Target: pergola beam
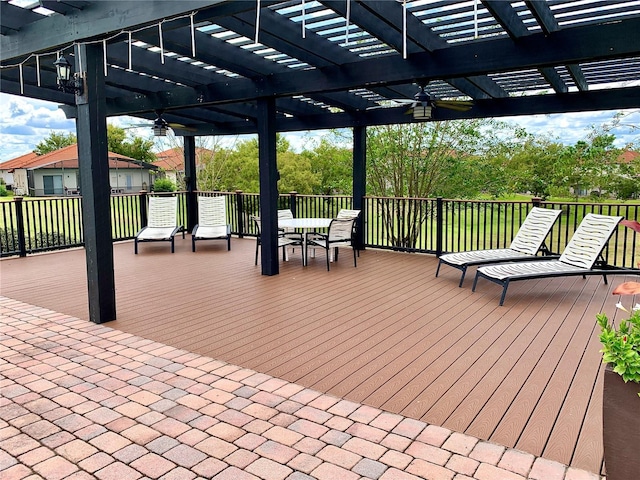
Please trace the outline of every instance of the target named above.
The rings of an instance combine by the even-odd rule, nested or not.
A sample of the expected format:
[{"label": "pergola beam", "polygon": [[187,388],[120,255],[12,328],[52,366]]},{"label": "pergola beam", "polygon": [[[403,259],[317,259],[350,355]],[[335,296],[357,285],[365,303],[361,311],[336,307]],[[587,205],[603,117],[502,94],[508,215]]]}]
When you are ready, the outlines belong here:
[{"label": "pergola beam", "polygon": [[[451,47],[430,53],[414,54],[407,62],[392,56],[363,60],[346,65],[328,67],[321,69],[270,75],[258,81],[236,79],[214,82],[198,88],[179,87],[160,93],[153,99],[138,96],[112,100],[109,110],[110,115],[130,114],[147,111],[157,108],[175,108],[188,106],[248,101],[260,96],[275,96],[310,95],[317,92],[337,91],[365,86],[384,86],[388,84],[403,83],[409,78],[426,81],[434,79],[463,77],[515,70],[546,67],[565,62],[571,64],[587,61],[619,58],[640,53],[640,46],[627,40],[640,31],[640,18],[633,18],[621,22],[604,25],[591,25],[562,30],[548,36],[541,33],[527,36],[516,42],[503,38],[487,41],[477,44],[468,44]],[[590,49],[583,48],[596,35],[602,40]]]},{"label": "pergola beam", "polygon": [[[631,87],[601,91],[573,92],[561,94],[538,95],[475,100],[472,109],[462,112],[441,108],[434,109],[433,120],[448,120],[499,117],[574,112],[640,108],[640,87]],[[396,107],[357,112],[312,116],[300,118],[281,118],[276,121],[276,129],[280,132],[298,131],[398,124],[416,123],[411,115],[406,115],[407,107]],[[191,135],[211,135],[244,134],[256,133],[256,127],[245,122],[237,122],[222,125],[201,127]]]},{"label": "pergola beam", "polygon": [[[0,37],[0,61],[4,62],[34,53],[51,50],[91,38],[96,38],[126,29],[138,28],[142,25],[150,25],[163,19],[190,13],[197,10],[215,8],[216,4],[225,2],[221,0],[197,0],[163,1],[145,2],[104,0],[99,2],[88,2],[81,15],[56,15],[23,25],[19,32]],[[232,2],[236,3],[249,3],[247,2]]]}]

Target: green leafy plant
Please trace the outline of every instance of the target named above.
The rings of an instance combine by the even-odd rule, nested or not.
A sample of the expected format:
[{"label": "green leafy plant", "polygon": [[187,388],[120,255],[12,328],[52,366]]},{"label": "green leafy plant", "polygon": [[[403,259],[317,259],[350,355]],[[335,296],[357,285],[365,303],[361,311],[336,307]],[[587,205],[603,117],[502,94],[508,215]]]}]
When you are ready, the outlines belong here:
[{"label": "green leafy plant", "polygon": [[160,178],[154,181],[153,188],[153,192],[172,192],[176,190],[175,184],[170,180],[166,178]]},{"label": "green leafy plant", "polygon": [[[640,303],[635,305],[630,311],[619,302],[616,307],[630,314],[629,318],[619,321],[617,329],[614,323],[609,321],[607,315],[603,313],[597,314],[596,318],[601,330],[600,339],[602,344],[603,362],[610,364],[615,372],[622,376],[625,382],[632,381],[640,384]],[[613,294],[640,294],[640,282],[626,282],[614,290]]]}]

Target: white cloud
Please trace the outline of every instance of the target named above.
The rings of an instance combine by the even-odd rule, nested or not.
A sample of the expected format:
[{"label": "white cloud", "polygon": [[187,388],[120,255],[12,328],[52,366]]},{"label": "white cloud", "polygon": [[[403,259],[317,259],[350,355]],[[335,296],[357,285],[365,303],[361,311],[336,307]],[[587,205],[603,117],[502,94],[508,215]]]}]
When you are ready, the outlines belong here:
[{"label": "white cloud", "polygon": [[[60,133],[75,133],[75,120],[68,120],[56,104],[12,95],[0,94],[0,161],[8,160],[29,152],[53,131]],[[616,114],[616,111],[598,111],[561,114],[508,117],[500,119],[520,126],[530,133],[546,135],[564,144],[571,145],[587,137],[594,127],[611,122]],[[623,110],[619,127],[611,131],[616,135],[616,147],[633,144],[640,149],[640,109]],[[327,134],[327,130],[313,132],[295,132],[285,134],[295,152],[309,146],[311,141]],[[108,122],[127,129],[132,124],[146,123],[136,118],[126,117],[108,118]],[[146,138],[154,139],[148,126],[129,130],[132,134]],[[163,145],[159,141],[158,148]]]},{"label": "white cloud", "polygon": [[615,144],[619,149],[635,143],[635,148],[640,148],[640,109],[631,109],[618,112],[612,111],[578,112],[574,113],[507,117],[502,120],[519,125],[529,132],[547,136],[566,145],[572,145],[581,140],[585,140],[594,127],[612,123],[617,113],[621,114],[620,125],[610,131],[616,136]]},{"label": "white cloud", "polygon": [[0,94],[0,103],[2,107],[0,111],[0,160],[4,161],[32,151],[38,143],[53,131],[60,132],[75,132],[75,121],[67,119],[62,111],[58,109],[56,104],[12,95]]}]

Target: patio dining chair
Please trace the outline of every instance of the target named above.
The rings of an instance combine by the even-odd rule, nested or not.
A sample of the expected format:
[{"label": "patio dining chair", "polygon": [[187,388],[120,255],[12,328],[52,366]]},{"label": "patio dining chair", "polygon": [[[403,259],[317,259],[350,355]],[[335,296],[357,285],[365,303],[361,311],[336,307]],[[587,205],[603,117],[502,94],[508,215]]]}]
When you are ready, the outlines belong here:
[{"label": "patio dining chair", "polygon": [[171,244],[171,253],[174,253],[174,241],[175,235],[182,230],[183,239],[185,236],[184,227],[178,224],[177,217],[178,198],[174,196],[150,196],[148,200],[148,219],[147,226],[142,228],[135,237],[134,242],[134,253],[138,254],[138,243],[142,242],[163,241],[169,241]]},{"label": "patio dining chair", "polygon": [[[279,230],[283,236],[289,238],[302,242],[303,237],[301,233],[297,232],[292,228],[279,228]],[[278,216],[278,220],[285,219],[294,219],[293,212],[289,209],[279,209],[277,212]]]},{"label": "patio dining chair", "polygon": [[[360,216],[361,210],[349,209],[341,209],[338,213],[336,218],[341,219],[348,219],[353,218],[354,220],[352,232],[352,240],[357,247],[357,243],[355,240],[357,237],[357,232],[358,224],[357,220]],[[358,248],[356,249],[358,258],[360,252]]]},{"label": "patio dining chair", "polygon": [[[341,219],[335,218],[330,223],[327,233],[315,232],[309,232],[307,235],[306,249],[320,247],[325,250],[326,256],[327,270],[330,271],[330,255],[332,248],[334,252],[334,261],[338,260],[338,252],[340,247],[351,247],[353,251],[354,267],[358,266],[357,265],[355,244],[353,240],[353,230],[354,218],[345,218]],[[308,252],[305,253],[308,259]]]},{"label": "patio dining chair", "polygon": [[[288,259],[287,255],[286,248],[290,246],[302,246],[303,242],[302,236],[298,234],[298,237],[291,237],[285,236],[285,234],[280,231],[277,238],[278,242],[278,248],[283,248],[283,261],[286,261]],[[257,235],[255,258],[255,265],[259,264],[258,263],[258,258],[259,248],[262,243],[261,234],[262,236],[261,221],[260,217],[256,216],[250,216],[253,221],[256,229]]]},{"label": "patio dining chair", "polygon": [[607,275],[635,273],[640,275],[640,270],[608,267],[601,254],[616,228],[623,217],[594,214],[587,214],[581,222],[559,258],[532,262],[506,263],[479,267],[476,273],[472,290],[475,291],[478,279],[485,278],[503,286],[503,290],[499,305],[503,305],[509,284],[514,281],[531,279],[581,275],[584,279],[588,275],[602,275],[605,284],[607,284]]},{"label": "patio dining chair", "polygon": [[[498,249],[475,250],[444,254],[440,256],[435,276],[438,277],[441,265],[445,264],[462,271],[459,284],[462,288],[468,266],[482,265],[505,262],[542,260],[559,257],[559,255],[552,255],[544,243],[545,240],[562,211],[537,207],[533,207],[528,214],[508,248]],[[536,256],[540,251],[544,256]]]},{"label": "patio dining chair", "polygon": [[224,196],[212,197],[198,196],[198,224],[195,225],[192,231],[192,251],[196,252],[196,240],[215,240],[217,239],[226,240],[227,244],[227,250],[230,250],[231,244],[231,226],[227,223],[226,212],[226,200]]}]

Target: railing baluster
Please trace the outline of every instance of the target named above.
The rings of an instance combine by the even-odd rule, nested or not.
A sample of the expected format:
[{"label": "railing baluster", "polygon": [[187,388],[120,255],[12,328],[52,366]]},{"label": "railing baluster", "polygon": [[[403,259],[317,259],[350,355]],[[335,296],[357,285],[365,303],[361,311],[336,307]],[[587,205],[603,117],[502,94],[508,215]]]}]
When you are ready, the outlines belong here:
[{"label": "railing baluster", "polygon": [[[440,254],[447,252],[484,248],[507,248],[532,206],[563,209],[563,213],[549,235],[547,245],[555,254],[563,251],[583,217],[590,212],[621,216],[636,221],[640,212],[640,205],[600,204],[542,202],[539,198],[520,202],[429,199],[419,199],[384,197],[364,197],[362,207],[362,222],[365,246],[379,248]],[[35,198],[25,202],[20,196],[2,204],[2,256],[17,255],[24,256],[28,253],[76,246],[83,244],[82,197]],[[113,241],[131,239],[146,223],[146,192],[131,195],[113,195],[110,199]],[[279,205],[290,208],[296,217],[317,216],[335,217],[341,208],[353,208],[353,199],[346,195],[304,195],[291,192],[279,197]],[[233,233],[241,237],[254,234],[252,225],[247,222],[248,215],[259,212],[259,194],[237,192],[197,192],[203,196],[222,195],[227,198],[228,214]],[[615,232],[604,254],[610,264],[627,267],[637,267],[639,234],[629,229],[622,228]],[[176,192],[179,199],[179,218],[182,223],[185,219],[185,192]]]}]

